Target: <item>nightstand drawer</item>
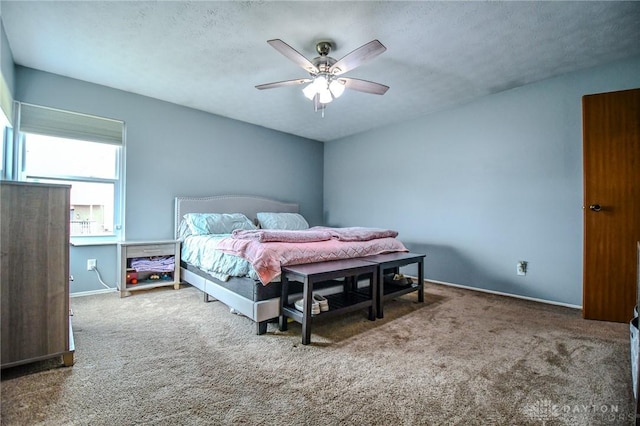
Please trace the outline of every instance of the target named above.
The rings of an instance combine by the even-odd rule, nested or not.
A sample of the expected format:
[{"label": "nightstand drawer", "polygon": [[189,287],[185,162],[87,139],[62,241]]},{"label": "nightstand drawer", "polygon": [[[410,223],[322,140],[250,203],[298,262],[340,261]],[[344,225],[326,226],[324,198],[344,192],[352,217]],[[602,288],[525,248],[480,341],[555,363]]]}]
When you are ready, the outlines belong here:
[{"label": "nightstand drawer", "polygon": [[166,255],[175,255],[175,244],[148,244],[150,245],[128,246],[126,248],[126,258],[141,257],[157,256]]}]

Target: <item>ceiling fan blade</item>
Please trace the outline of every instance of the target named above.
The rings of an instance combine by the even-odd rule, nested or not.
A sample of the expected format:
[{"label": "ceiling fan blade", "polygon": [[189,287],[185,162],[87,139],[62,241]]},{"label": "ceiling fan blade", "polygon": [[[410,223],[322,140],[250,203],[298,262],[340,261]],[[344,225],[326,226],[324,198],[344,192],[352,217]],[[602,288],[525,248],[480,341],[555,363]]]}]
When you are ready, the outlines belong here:
[{"label": "ceiling fan blade", "polygon": [[290,80],[270,83],[258,85],[254,86],[258,89],[261,90],[287,86],[298,85],[310,82],[313,81],[310,79],[297,79],[293,80]]},{"label": "ceiling fan blade", "polygon": [[351,52],[339,60],[330,67],[329,71],[336,75],[340,75],[357,67],[371,59],[386,51],[386,47],[376,39]]},{"label": "ceiling fan blade", "polygon": [[279,39],[274,39],[266,41],[268,43],[286,57],[299,66],[307,71],[311,73],[318,73],[319,71],[317,67],[310,61],[297,51],[293,48],[283,41]]},{"label": "ceiling fan blade", "polygon": [[372,94],[380,95],[384,95],[389,88],[388,86],[382,84],[369,81],[365,80],[350,78],[341,78],[338,80],[344,81],[345,88],[362,92]]}]

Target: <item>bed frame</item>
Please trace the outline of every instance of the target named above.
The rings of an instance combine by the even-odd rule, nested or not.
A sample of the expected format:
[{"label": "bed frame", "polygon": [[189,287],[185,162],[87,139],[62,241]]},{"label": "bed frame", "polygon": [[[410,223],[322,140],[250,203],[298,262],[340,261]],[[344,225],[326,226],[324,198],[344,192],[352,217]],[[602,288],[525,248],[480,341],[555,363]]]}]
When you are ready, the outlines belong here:
[{"label": "bed frame", "polygon": [[[203,292],[205,301],[219,300],[232,309],[256,322],[257,326],[256,330],[257,334],[265,334],[267,329],[267,323],[280,315],[280,297],[274,297],[264,300],[254,300],[230,289],[236,280],[238,285],[262,285],[247,278],[230,278],[228,282],[224,283],[202,271],[198,272],[183,265],[181,269],[181,276],[183,281],[197,288]],[[221,195],[222,196],[198,197],[175,197],[175,207],[174,226],[176,238],[179,238],[178,231],[181,220],[186,213],[242,213],[251,220],[255,220],[257,212],[285,212],[298,213],[298,205],[293,203],[287,203],[261,197],[251,196]]]}]

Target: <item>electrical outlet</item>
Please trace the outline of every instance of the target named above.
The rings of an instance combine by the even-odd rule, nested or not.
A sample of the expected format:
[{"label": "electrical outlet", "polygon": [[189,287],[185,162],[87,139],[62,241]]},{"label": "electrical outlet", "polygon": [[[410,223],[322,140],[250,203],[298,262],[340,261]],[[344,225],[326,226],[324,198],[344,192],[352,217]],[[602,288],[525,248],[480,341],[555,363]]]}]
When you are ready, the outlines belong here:
[{"label": "electrical outlet", "polygon": [[87,270],[90,271],[97,267],[97,260],[95,259],[88,259],[87,262]]},{"label": "electrical outlet", "polygon": [[526,275],[527,263],[526,261],[518,261],[516,268],[517,275],[523,276]]}]

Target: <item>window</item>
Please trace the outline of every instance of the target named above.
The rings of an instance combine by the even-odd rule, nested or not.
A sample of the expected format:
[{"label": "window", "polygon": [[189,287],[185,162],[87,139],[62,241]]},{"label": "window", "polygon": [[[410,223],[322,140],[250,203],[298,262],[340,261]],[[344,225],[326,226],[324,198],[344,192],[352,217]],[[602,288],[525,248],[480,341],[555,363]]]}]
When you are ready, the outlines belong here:
[{"label": "window", "polygon": [[122,232],[123,181],[122,158],[123,122],[20,103],[20,132],[18,143],[21,155],[19,180],[46,183],[71,184],[71,206],[69,214],[71,237],[119,237]]},{"label": "window", "polygon": [[118,184],[118,161],[119,147],[113,145],[25,133],[24,138],[24,161],[23,180],[38,182],[68,184],[72,186],[71,193],[70,229],[72,236],[85,236],[114,235],[115,225],[116,188]]},{"label": "window", "polygon": [[5,162],[7,158],[7,154],[6,151],[8,147],[8,142],[12,136],[10,125],[9,121],[5,115],[3,110],[0,108],[0,140],[1,144],[0,149],[0,178],[6,178],[6,167]]},{"label": "window", "polygon": [[8,163],[12,157],[10,149],[13,136],[11,124],[13,109],[13,100],[4,76],[0,70],[0,156],[0,179],[8,179]]}]

